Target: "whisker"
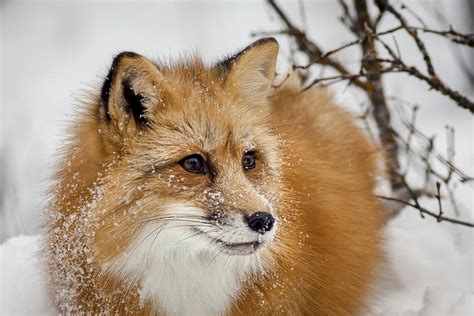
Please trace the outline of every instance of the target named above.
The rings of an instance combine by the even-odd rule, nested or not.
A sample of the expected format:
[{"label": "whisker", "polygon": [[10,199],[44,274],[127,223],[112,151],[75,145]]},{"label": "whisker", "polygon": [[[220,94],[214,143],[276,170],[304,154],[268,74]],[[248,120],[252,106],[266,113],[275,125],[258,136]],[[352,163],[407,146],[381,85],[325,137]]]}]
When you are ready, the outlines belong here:
[{"label": "whisker", "polygon": [[213,260],[212,258],[208,265],[208,268],[210,268],[212,263],[224,252],[224,248],[222,246],[218,251],[216,255],[216,256],[213,257]]},{"label": "whisker", "polygon": [[266,204],[268,204],[265,206],[268,206],[276,195],[277,195],[278,191],[276,191],[268,201]]},{"label": "whisker", "polygon": [[214,245],[216,245],[221,236],[222,236],[226,233],[225,232],[221,232],[221,233],[216,236],[217,237],[211,237],[213,238],[209,241],[208,250],[211,250]]},{"label": "whisker", "polygon": [[187,216],[155,216],[151,217],[145,218],[136,222],[137,223],[144,223],[152,221],[165,220],[176,220],[192,222],[210,222],[208,218],[200,216],[193,217]]},{"label": "whisker", "polygon": [[[150,246],[146,257],[147,265],[149,265],[149,255],[153,247],[153,245],[157,238],[160,233],[165,230],[173,228],[184,227],[188,227],[192,228],[199,227],[206,227],[213,226],[212,224],[206,225],[191,225],[187,224],[179,225],[168,226],[166,225],[170,223],[166,223],[156,234]],[[202,231],[197,234],[192,235],[185,238],[186,239],[193,237],[205,232]],[[175,244],[174,243],[175,247],[179,242]],[[166,226],[168,227],[163,227]]]},{"label": "whisker", "polygon": [[148,257],[152,248],[152,246],[159,234],[160,233],[164,230],[172,228],[181,227],[207,227],[214,226],[210,223],[207,225],[203,223],[202,223],[198,225],[191,225],[187,224],[170,226],[166,227],[166,226],[171,223],[167,222],[160,225],[156,228],[155,228],[137,243],[132,250],[128,256],[125,262],[120,269],[120,270],[124,268],[137,248],[152,235],[156,233],[156,234],[147,254],[147,264],[148,262]]},{"label": "whisker", "polygon": [[197,232],[197,233],[186,237],[180,240],[173,244],[175,246],[179,244],[180,243],[184,242],[184,241],[196,236],[200,235],[214,232],[219,231],[219,229],[213,229],[215,230],[206,231],[208,232],[201,231]]},{"label": "whisker", "polygon": [[[212,266],[211,265],[216,259],[219,255],[223,253],[224,249],[223,247],[220,247],[218,250],[217,254],[212,258],[208,265],[207,269],[208,269]],[[217,236],[213,240],[211,244],[209,249],[210,249],[215,245],[218,243],[218,239],[225,234],[223,232]]]},{"label": "whisker", "polygon": [[148,250],[146,258],[147,268],[149,265],[149,255],[151,251],[151,250],[153,247],[153,245],[156,240],[158,236],[165,227],[166,225],[165,223],[160,230],[156,233],[154,238]]},{"label": "whisker", "polygon": [[[212,266],[211,265],[217,258],[219,256],[224,252],[224,247],[221,247],[217,254],[216,255],[209,263],[208,267]],[[231,233],[230,238],[231,240],[237,233],[241,233],[240,231],[236,230]],[[222,234],[217,237],[216,238],[216,243],[218,238],[224,234],[223,232]],[[228,261],[230,256],[228,258],[227,256],[226,262]]]},{"label": "whisker", "polygon": [[147,239],[158,230],[162,229],[166,224],[166,223],[163,224],[154,229],[141,240],[132,250],[127,257],[126,261],[124,263],[120,269],[121,270],[126,266],[129,260],[138,247]]},{"label": "whisker", "polygon": [[161,214],[159,215],[154,215],[151,217],[158,218],[193,218],[208,219],[208,217],[206,216],[194,214]]}]

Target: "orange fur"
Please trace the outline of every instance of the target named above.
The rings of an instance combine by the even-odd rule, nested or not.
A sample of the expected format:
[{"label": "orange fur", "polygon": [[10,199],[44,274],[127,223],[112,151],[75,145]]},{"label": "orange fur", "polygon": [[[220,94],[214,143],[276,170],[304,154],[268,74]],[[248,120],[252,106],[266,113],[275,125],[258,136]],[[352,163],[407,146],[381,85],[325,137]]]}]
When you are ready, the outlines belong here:
[{"label": "orange fur", "polygon": [[[364,309],[381,257],[379,248],[381,220],[380,207],[372,193],[376,174],[375,151],[352,121],[351,116],[337,107],[327,91],[316,88],[300,93],[296,84],[290,83],[270,92],[277,46],[273,39],[252,45],[227,67],[207,67],[197,58],[180,64],[156,66],[141,56],[125,56],[117,66],[110,89],[106,113],[98,95],[84,105],[84,109],[71,129],[70,142],[64,150],[65,159],[57,174],[58,182],[53,189],[46,234],[52,290],[61,311],[68,313],[99,313],[160,314],[153,301],[140,299],[140,281],[111,273],[107,267],[122,257],[146,223],[163,213],[163,206],[180,200],[205,210],[216,209],[216,200],[205,196],[211,191],[223,197],[219,209],[230,214],[250,214],[266,207],[252,189],[256,188],[275,206],[278,226],[275,238],[258,251],[266,264],[265,271],[246,279],[226,312],[233,315],[353,314]],[[132,89],[146,99],[147,126],[142,126],[124,109],[120,81],[131,77]],[[182,157],[199,152],[210,160],[216,174],[205,176],[186,172],[177,163]],[[247,172],[242,170],[241,158],[246,149],[250,141],[257,151],[257,167]]]}]

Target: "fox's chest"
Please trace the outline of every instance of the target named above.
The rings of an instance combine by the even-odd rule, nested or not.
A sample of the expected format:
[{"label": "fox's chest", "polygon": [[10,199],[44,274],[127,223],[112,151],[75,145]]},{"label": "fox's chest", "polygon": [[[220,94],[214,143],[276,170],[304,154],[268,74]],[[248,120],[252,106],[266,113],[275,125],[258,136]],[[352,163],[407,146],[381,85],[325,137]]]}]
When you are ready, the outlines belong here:
[{"label": "fox's chest", "polygon": [[184,263],[175,262],[175,264],[158,273],[154,272],[146,276],[143,280],[142,287],[143,297],[147,297],[152,300],[156,308],[166,313],[166,315],[220,315],[227,311],[240,292],[241,286],[241,281],[232,270],[223,268],[224,265],[219,266],[213,263],[207,265],[202,262]]},{"label": "fox's chest", "polygon": [[257,258],[250,256],[228,256],[222,253],[200,252],[195,251],[197,244],[182,242],[178,247],[176,240],[180,240],[177,234],[166,231],[154,238],[148,238],[156,228],[148,227],[136,238],[136,242],[130,245],[130,249],[118,260],[113,263],[110,271],[124,279],[132,278],[140,283],[139,293],[141,302],[150,304],[157,310],[166,315],[220,315],[228,311],[240,293],[244,281],[256,267]]}]

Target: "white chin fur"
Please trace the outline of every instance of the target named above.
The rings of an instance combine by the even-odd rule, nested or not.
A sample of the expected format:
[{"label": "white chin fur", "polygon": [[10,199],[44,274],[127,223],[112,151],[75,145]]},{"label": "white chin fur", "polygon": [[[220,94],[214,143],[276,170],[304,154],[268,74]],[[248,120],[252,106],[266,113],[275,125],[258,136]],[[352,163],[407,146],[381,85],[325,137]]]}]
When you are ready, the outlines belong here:
[{"label": "white chin fur", "polygon": [[[165,222],[154,222],[147,224],[135,238],[126,252],[103,267],[104,272],[111,273],[123,279],[141,282],[140,297],[143,302],[148,300],[154,304],[156,308],[168,315],[217,315],[225,313],[230,307],[232,302],[239,294],[242,282],[251,275],[263,273],[272,260],[268,251],[264,248],[247,255],[231,255],[222,250],[222,246],[212,242],[211,238],[221,234],[222,239],[226,242],[245,242],[256,240],[258,235],[243,227],[242,223],[237,227],[231,228],[233,232],[223,234],[214,232],[215,228],[187,222],[174,220]],[[204,211],[198,208],[180,205],[169,206],[166,213],[174,215],[181,214],[204,215]],[[274,238],[276,227],[272,231],[262,236],[262,242],[267,242]],[[193,230],[192,225],[198,225],[199,230],[206,231],[206,235],[198,235],[197,231]]]}]

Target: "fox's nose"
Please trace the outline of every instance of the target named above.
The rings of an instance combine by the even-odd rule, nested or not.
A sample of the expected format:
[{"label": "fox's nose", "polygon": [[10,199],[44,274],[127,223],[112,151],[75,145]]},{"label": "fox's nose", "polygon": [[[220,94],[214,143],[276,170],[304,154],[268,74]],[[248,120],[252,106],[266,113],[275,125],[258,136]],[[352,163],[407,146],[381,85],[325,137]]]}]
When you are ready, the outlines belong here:
[{"label": "fox's nose", "polygon": [[245,219],[250,229],[259,233],[262,234],[271,230],[274,224],[275,220],[275,219],[270,213],[266,212],[256,212],[246,217]]}]

